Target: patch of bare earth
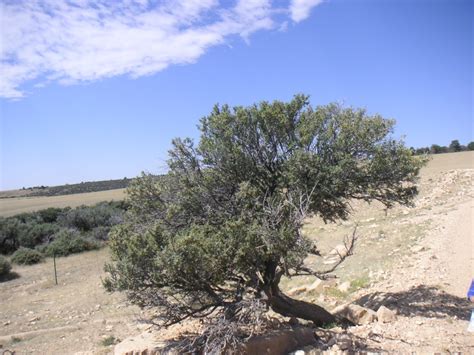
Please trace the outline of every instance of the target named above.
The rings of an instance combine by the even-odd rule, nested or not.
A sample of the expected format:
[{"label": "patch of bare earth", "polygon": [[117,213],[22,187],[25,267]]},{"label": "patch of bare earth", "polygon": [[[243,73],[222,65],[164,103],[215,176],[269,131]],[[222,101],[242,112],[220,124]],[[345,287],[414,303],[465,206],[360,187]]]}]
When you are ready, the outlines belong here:
[{"label": "patch of bare earth", "polygon": [[132,333],[138,332],[144,327],[138,321],[141,315],[138,309],[127,304],[123,295],[107,294],[101,284],[104,263],[108,258],[108,249],[90,252],[57,259],[58,285],[54,283],[53,259],[48,259],[43,263],[31,266],[14,266],[13,270],[20,277],[0,284],[0,345],[5,349],[14,350],[18,354],[34,353],[39,354],[69,354],[81,351],[93,351],[98,354],[111,352],[114,345],[106,346],[106,339],[123,339]]}]

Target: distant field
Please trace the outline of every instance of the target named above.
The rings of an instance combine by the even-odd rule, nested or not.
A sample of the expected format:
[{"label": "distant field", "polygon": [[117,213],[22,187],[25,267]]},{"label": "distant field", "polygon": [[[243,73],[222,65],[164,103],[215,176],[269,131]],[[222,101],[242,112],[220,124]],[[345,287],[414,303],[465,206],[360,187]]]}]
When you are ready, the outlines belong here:
[{"label": "distant field", "polygon": [[87,193],[72,194],[60,196],[23,197],[19,197],[0,199],[0,216],[6,217],[26,212],[30,212],[51,207],[76,207],[82,205],[92,205],[102,201],[121,200],[125,197],[125,189],[114,189],[116,190],[111,190]]},{"label": "distant field", "polygon": [[[6,217],[25,212],[29,212],[51,207],[75,207],[81,205],[91,205],[102,201],[119,200],[125,198],[125,189],[110,190],[86,193],[71,194],[59,196],[20,197],[0,198],[0,216]],[[468,152],[452,153],[433,155],[427,166],[422,169],[421,174],[422,178],[428,178],[431,176],[454,169],[459,169],[474,168],[474,152],[470,151]],[[9,196],[15,196],[15,191],[9,191]],[[20,195],[23,190],[17,190]]]},{"label": "distant field", "polygon": [[18,197],[36,197],[59,196],[71,194],[87,193],[121,189],[128,187],[132,179],[124,178],[122,179],[84,182],[73,184],[69,184],[54,186],[39,186],[6,191],[0,191],[0,199]]}]

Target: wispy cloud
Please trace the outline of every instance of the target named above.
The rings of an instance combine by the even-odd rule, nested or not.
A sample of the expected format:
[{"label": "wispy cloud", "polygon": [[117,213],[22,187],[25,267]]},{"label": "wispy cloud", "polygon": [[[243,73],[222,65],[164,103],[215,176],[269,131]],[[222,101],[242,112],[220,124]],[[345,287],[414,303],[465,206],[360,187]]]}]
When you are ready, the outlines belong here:
[{"label": "wispy cloud", "polygon": [[291,0],[290,11],[291,19],[296,23],[301,21],[304,20],[309,17],[312,8],[320,4],[324,0]]},{"label": "wispy cloud", "polygon": [[287,8],[278,8],[268,0],[238,0],[225,7],[217,0],[125,0],[121,1],[109,0],[5,0],[0,5],[1,26],[0,59],[0,96],[8,98],[19,98],[24,96],[24,84],[34,79],[37,83],[34,87],[40,87],[50,81],[68,84],[101,79],[125,74],[135,77],[153,74],[174,64],[194,63],[210,47],[224,43],[232,36],[239,36],[246,39],[258,30],[271,30],[280,28],[288,16],[296,23],[309,16],[310,9],[321,1],[291,0]]}]

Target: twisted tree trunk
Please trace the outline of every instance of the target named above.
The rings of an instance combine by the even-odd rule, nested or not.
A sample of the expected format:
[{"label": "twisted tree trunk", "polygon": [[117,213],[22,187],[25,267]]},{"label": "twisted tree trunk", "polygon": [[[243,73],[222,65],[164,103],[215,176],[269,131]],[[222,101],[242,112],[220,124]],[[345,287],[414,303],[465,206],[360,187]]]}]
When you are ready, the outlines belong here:
[{"label": "twisted tree trunk", "polygon": [[337,318],[323,308],[315,304],[290,298],[288,296],[281,292],[277,285],[274,285],[265,291],[268,301],[268,303],[272,310],[284,316],[300,318],[311,321],[317,326],[321,326],[325,324],[338,322]]},{"label": "twisted tree trunk", "polygon": [[300,318],[311,321],[317,326],[321,326],[325,324],[340,322],[338,323],[349,324],[351,323],[345,319],[341,319],[333,315],[323,308],[315,304],[290,298],[281,291],[278,286],[283,272],[277,272],[278,267],[276,262],[269,262],[267,265],[263,282],[262,289],[267,299],[268,304],[272,309],[274,311],[284,316]]}]

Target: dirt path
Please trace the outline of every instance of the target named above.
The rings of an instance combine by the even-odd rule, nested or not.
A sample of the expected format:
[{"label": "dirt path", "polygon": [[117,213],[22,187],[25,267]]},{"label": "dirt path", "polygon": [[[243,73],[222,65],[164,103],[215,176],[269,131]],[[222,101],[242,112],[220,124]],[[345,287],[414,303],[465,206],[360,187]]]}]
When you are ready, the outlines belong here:
[{"label": "dirt path", "polygon": [[445,289],[452,294],[461,297],[465,297],[472,278],[474,278],[474,242],[473,244],[474,234],[473,224],[474,218],[474,201],[470,201],[456,207],[456,209],[444,217],[444,228],[438,231],[444,231],[443,235],[439,236],[440,240],[439,253],[440,262],[445,266],[448,285]]}]

